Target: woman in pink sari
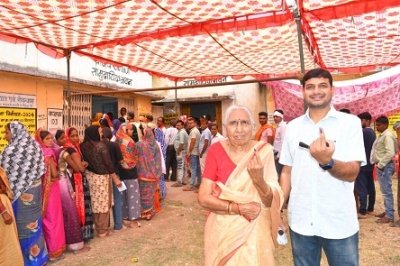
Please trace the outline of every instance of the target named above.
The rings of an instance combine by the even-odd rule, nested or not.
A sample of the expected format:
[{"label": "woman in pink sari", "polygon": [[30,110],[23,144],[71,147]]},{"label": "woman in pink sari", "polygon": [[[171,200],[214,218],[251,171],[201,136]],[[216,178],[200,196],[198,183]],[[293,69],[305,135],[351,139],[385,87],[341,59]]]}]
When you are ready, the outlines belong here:
[{"label": "woman in pink sari", "polygon": [[44,235],[49,254],[50,261],[60,260],[66,248],[63,217],[60,194],[59,181],[57,170],[57,161],[53,144],[54,146],[53,138],[50,132],[39,129],[36,134],[36,139],[42,149],[45,159],[46,171],[42,178],[43,214],[43,227]]},{"label": "woman in pink sari", "polygon": [[266,143],[252,140],[254,125],[250,111],[244,106],[231,106],[226,112],[225,125],[228,139],[219,142],[211,146],[207,157],[202,181],[199,192],[199,204],[210,211],[205,227],[205,265],[275,265],[274,254],[274,246],[277,236],[278,226],[282,225],[280,218],[280,210],[283,200],[283,193],[277,181],[277,175],[274,162],[273,149],[271,145]]}]

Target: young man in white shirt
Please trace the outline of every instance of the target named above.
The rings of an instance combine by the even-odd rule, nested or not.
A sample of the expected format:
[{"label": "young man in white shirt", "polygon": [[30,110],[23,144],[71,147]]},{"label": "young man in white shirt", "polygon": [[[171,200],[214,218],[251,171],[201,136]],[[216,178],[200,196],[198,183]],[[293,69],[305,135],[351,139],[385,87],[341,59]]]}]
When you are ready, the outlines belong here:
[{"label": "young man in white shirt", "polygon": [[334,91],[332,83],[332,76],[328,71],[321,69],[313,69],[305,74],[302,81],[304,102],[309,107],[305,114],[288,123],[279,162],[284,165],[280,179],[280,183],[285,194],[286,199],[290,196],[288,207],[288,216],[294,262],[296,266],[320,265],[321,253],[322,248],[327,257],[329,265],[359,265],[359,259],[358,245],[359,239],[359,226],[357,216],[355,199],[353,193],[354,183],[360,168],[360,164],[364,165],[366,161],[361,124],[360,120],[355,116],[336,111],[331,104]]},{"label": "young man in white shirt", "polygon": [[189,117],[188,120],[188,126],[190,130],[189,136],[188,147],[186,157],[189,162],[191,175],[191,179],[190,186],[183,188],[184,191],[196,191],[200,185],[201,181],[201,170],[199,157],[200,153],[199,148],[199,144],[201,135],[197,127],[198,126],[198,122],[197,118]]},{"label": "young man in white shirt", "polygon": [[200,119],[201,135],[199,145],[199,152],[200,152],[199,156],[201,169],[201,173],[205,172],[204,171],[205,163],[209,146],[211,145],[211,141],[212,137],[211,132],[208,127],[208,119],[206,115],[202,115]]},{"label": "young man in white shirt", "polygon": [[274,111],[273,116],[274,121],[276,125],[274,144],[273,142],[274,149],[275,163],[275,164],[278,175],[278,177],[280,176],[283,166],[283,165],[279,163],[279,159],[285,133],[286,129],[286,122],[282,119],[284,118],[284,114],[282,110],[278,109]]},{"label": "young man in white shirt", "polygon": [[[170,181],[176,181],[177,168],[176,153],[174,146],[175,139],[177,135],[178,131],[178,130],[175,126],[176,122],[175,121],[174,119],[170,121],[170,126],[166,129],[165,136],[165,142],[167,146],[166,157],[166,174],[165,178],[168,182],[170,177]],[[172,170],[171,177],[170,174],[170,168]]]},{"label": "young man in white shirt", "polygon": [[184,179],[186,172],[186,162],[185,164],[186,157],[186,153],[188,146],[188,139],[189,137],[184,127],[184,123],[181,119],[176,122],[176,128],[178,132],[174,141],[174,147],[176,152],[177,170],[177,182],[171,186],[174,187],[182,187],[185,181]]},{"label": "young man in white shirt", "polygon": [[212,136],[211,145],[225,139],[225,137],[221,134],[218,132],[218,125],[214,123],[214,124],[211,125],[211,131],[210,129]]}]

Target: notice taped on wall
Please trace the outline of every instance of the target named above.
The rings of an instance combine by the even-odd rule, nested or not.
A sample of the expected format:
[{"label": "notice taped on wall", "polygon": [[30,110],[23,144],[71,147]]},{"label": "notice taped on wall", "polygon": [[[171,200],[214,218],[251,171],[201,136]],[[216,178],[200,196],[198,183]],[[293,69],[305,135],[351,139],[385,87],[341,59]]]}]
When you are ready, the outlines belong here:
[{"label": "notice taped on wall", "polygon": [[35,134],[37,125],[37,108],[18,108],[0,107],[0,150],[1,152],[8,143],[5,137],[5,128],[7,124],[13,121],[19,121],[26,126],[30,134],[33,135]]},{"label": "notice taped on wall", "polygon": [[49,108],[47,110],[48,113],[47,118],[47,130],[54,135],[58,129],[63,129],[63,109],[59,109]]}]

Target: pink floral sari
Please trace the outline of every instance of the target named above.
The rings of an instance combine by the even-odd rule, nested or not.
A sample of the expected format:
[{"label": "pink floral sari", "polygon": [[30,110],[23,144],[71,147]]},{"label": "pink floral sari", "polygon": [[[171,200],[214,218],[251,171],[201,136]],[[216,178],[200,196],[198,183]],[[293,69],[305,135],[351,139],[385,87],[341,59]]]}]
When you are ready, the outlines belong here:
[{"label": "pink floral sari", "polygon": [[59,180],[51,180],[49,168],[49,161],[52,160],[57,164],[55,152],[52,147],[46,147],[41,140],[39,136],[40,130],[37,133],[36,139],[39,143],[42,149],[45,159],[46,171],[42,178],[42,187],[43,203],[42,207],[43,219],[43,231],[50,258],[56,258],[62,255],[66,248],[63,215],[61,202]]}]

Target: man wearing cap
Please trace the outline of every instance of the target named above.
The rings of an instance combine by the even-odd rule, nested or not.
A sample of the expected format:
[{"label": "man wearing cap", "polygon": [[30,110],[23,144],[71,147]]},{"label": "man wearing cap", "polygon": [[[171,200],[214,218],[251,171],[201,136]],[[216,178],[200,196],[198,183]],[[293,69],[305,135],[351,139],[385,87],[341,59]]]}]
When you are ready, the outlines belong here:
[{"label": "man wearing cap", "polygon": [[274,121],[277,127],[276,128],[275,133],[275,137],[273,145],[274,147],[275,163],[277,172],[279,177],[281,173],[283,166],[283,165],[279,163],[280,152],[281,152],[283,141],[285,134],[286,127],[286,123],[283,119],[283,110],[278,109],[274,111],[273,116]]},{"label": "man wearing cap", "polygon": [[[375,199],[376,195],[375,186],[373,178],[373,164],[367,159],[367,164],[360,167],[360,171],[356,179],[355,184],[355,190],[359,198],[359,218],[364,218],[367,213],[372,213],[374,210]],[[360,119],[363,130],[363,136],[366,158],[369,158],[371,154],[372,146],[376,138],[374,130],[370,127],[371,119],[372,119],[371,114],[367,112],[363,112],[358,115]]]},{"label": "man wearing cap", "polygon": [[375,215],[380,218],[375,222],[380,223],[388,223],[393,222],[394,218],[394,203],[392,187],[392,178],[395,169],[393,159],[397,151],[397,141],[393,133],[388,129],[389,121],[386,116],[381,116],[376,119],[375,124],[377,130],[380,134],[374,142],[371,154],[371,163],[375,163],[377,167],[377,174],[381,192],[383,197],[384,201],[385,212]]},{"label": "man wearing cap", "polygon": [[255,140],[259,141],[262,140],[271,144],[272,146],[274,141],[275,135],[275,131],[273,127],[269,124],[268,123],[268,116],[267,112],[259,112],[258,117],[259,115],[259,122],[261,126],[260,127],[256,133],[255,138]]},{"label": "man wearing cap", "polygon": [[[399,150],[400,148],[400,121],[398,121],[394,124],[393,128],[396,132],[397,136],[397,142]],[[398,179],[397,196],[397,200],[398,212],[400,215],[400,181],[399,183],[400,177],[400,168],[399,166]],[[400,219],[397,221],[392,223],[390,226],[395,227],[400,227]],[[400,151],[399,153],[399,158],[400,156]]]}]

